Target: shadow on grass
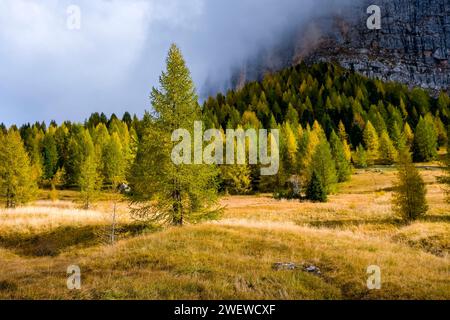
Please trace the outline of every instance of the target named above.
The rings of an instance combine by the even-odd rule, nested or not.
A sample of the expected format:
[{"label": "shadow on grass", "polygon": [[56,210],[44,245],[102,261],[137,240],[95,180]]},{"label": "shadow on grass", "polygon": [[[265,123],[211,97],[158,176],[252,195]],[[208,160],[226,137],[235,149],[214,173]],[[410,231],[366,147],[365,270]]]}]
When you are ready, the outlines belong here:
[{"label": "shadow on grass", "polygon": [[446,223],[450,223],[450,215],[425,215],[425,216],[420,218],[419,221],[428,222],[434,222],[438,223],[442,222]]},{"label": "shadow on grass", "polygon": [[[60,227],[51,231],[35,234],[26,234],[14,233],[6,235],[0,235],[0,247],[12,250],[18,254],[24,256],[34,257],[57,256],[66,249],[73,246],[87,247],[103,243],[104,244],[109,241],[110,233],[110,226],[102,225],[97,226],[81,226],[83,227],[68,226]],[[122,225],[117,226],[115,236],[118,239],[126,238],[157,231],[157,228],[145,224],[137,223]]]},{"label": "shadow on grass", "polygon": [[337,228],[357,226],[370,225],[382,225],[389,226],[387,225],[401,226],[403,222],[399,219],[391,218],[385,218],[387,219],[368,220],[350,219],[344,220],[346,219],[338,220],[321,220],[311,221],[307,223],[307,225],[318,228],[328,228],[333,229]]},{"label": "shadow on grass", "polygon": [[[399,218],[391,217],[393,218],[360,220],[361,219],[345,219],[337,220],[339,219],[329,220],[319,220],[307,222],[306,225],[318,228],[328,228],[332,229],[346,227],[372,225],[387,226],[391,226],[402,227],[410,225]],[[450,215],[427,215],[416,220],[422,222],[426,222],[439,223],[444,222],[450,223]],[[305,224],[303,221],[302,222],[298,222],[298,224]]]}]

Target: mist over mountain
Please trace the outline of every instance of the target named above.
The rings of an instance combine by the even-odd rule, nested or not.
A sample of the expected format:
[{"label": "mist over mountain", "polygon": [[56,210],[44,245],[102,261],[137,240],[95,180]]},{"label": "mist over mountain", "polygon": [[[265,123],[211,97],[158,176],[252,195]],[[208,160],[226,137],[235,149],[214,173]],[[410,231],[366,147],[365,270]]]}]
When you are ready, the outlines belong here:
[{"label": "mist over mountain", "polygon": [[[248,81],[259,79],[266,73],[276,71],[299,62],[331,61],[369,76],[439,90],[448,88],[450,84],[450,72],[448,64],[450,41],[450,3],[446,0],[338,0],[229,0],[147,0],[112,0],[92,1],[46,0],[42,1],[2,0],[0,6],[0,76],[3,80],[0,84],[0,121],[6,124],[55,120],[59,122],[66,120],[83,121],[93,111],[121,114],[126,111],[140,115],[151,108],[148,97],[152,86],[157,84],[170,43],[177,43],[183,52],[202,100],[209,95],[239,86]],[[367,6],[378,3],[382,10],[382,30],[367,30]],[[81,9],[81,30],[72,31],[66,28],[67,7],[73,3]]]},{"label": "mist over mountain", "polygon": [[[419,86],[430,90],[435,93],[441,90],[447,91],[450,87],[450,70],[449,66],[450,48],[450,3],[446,0],[389,0],[371,1],[366,0],[353,2],[350,6],[342,6],[337,10],[328,11],[307,21],[281,38],[278,44],[269,50],[262,50],[234,72],[233,86],[238,87],[247,81],[260,79],[265,73],[279,70],[285,67],[304,61],[312,63],[317,62],[335,62],[346,68],[351,69],[370,77],[390,81],[397,81],[412,86]],[[370,4],[378,4],[381,9],[381,30],[369,30],[366,25],[368,16],[367,9]]]}]

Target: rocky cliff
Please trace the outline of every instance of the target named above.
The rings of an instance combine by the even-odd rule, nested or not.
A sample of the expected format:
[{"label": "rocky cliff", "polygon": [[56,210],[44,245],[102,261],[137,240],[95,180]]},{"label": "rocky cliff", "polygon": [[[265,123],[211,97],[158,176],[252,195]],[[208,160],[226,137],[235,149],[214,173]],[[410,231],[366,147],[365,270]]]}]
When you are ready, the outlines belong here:
[{"label": "rocky cliff", "polygon": [[[237,86],[246,81],[259,78],[266,72],[274,71],[302,61],[312,62],[325,61],[332,61],[368,76],[390,81],[397,81],[412,86],[420,86],[436,92],[450,89],[450,0],[361,0],[337,12],[317,17],[299,27],[280,41],[279,45],[262,53],[246,65],[234,79]],[[381,7],[381,30],[368,30],[366,23],[368,18],[367,9],[372,3]]]}]

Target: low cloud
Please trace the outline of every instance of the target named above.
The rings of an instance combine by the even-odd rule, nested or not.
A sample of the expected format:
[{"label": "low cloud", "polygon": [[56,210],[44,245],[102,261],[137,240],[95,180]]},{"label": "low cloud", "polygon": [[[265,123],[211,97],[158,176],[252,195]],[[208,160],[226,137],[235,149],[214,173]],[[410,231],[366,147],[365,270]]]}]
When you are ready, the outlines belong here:
[{"label": "low cloud", "polygon": [[[21,124],[27,122],[56,120],[60,122],[64,120],[82,121],[93,111],[121,114],[125,111],[140,114],[151,106],[148,97],[152,86],[157,85],[158,78],[163,68],[167,51],[172,42],[179,44],[191,70],[199,92],[203,92],[205,84],[226,84],[234,67],[247,60],[262,48],[271,46],[291,28],[324,11],[323,2],[328,0],[155,0],[104,0],[100,1],[78,0],[67,1],[47,0],[40,1],[24,0],[1,0],[0,8],[0,122]],[[67,28],[67,8],[71,4],[81,8],[81,30],[71,30]]]}]

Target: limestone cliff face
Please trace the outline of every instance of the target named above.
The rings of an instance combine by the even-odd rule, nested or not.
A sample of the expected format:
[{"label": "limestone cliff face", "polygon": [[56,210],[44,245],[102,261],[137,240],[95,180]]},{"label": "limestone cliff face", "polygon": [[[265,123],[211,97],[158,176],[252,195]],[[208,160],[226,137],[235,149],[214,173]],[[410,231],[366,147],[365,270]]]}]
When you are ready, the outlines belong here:
[{"label": "limestone cliff face", "polygon": [[[449,90],[450,86],[450,0],[361,0],[356,4],[327,16],[317,17],[282,40],[279,46],[263,53],[241,70],[239,77],[240,81],[251,80],[261,77],[265,72],[277,70],[304,60],[308,62],[333,61],[370,77],[374,77],[389,81],[397,81],[412,86],[420,86],[436,92],[440,90]],[[365,10],[373,3],[381,7],[382,22],[381,30],[369,30],[366,25],[368,15]]]}]

